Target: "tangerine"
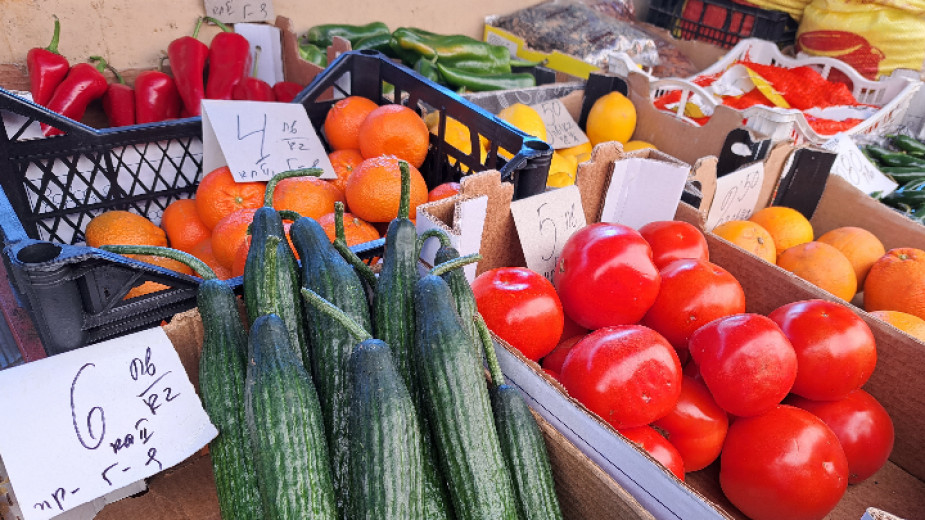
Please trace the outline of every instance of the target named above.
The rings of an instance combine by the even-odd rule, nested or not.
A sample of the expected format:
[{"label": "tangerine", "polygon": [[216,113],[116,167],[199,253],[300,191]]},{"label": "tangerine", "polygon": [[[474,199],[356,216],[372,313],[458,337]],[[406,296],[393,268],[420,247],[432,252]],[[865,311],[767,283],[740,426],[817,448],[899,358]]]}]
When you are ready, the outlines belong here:
[{"label": "tangerine", "polygon": [[[194,275],[193,271],[190,267],[183,263],[172,259],[154,255],[140,255],[130,254],[125,256],[136,260],[168,269],[183,274]],[[163,290],[169,288],[167,285],[151,281],[147,281],[129,290],[124,299],[129,299]]]},{"label": "tangerine", "polygon": [[773,239],[768,231],[755,222],[739,220],[732,220],[719,225],[712,230],[713,234],[728,241],[750,253],[771,263],[776,263],[777,254]]},{"label": "tangerine", "polygon": [[905,312],[889,310],[879,310],[870,312],[871,315],[886,322],[900,330],[905,332],[921,341],[925,341],[925,320],[917,316]]},{"label": "tangerine", "polygon": [[166,247],[168,244],[166,232],[146,217],[128,211],[118,210],[108,210],[94,217],[88,222],[84,232],[87,245],[91,247],[98,247],[102,245],[146,245]]},{"label": "tangerine", "polygon": [[234,255],[234,259],[230,268],[232,277],[238,277],[243,276],[247,258],[251,242],[251,236],[247,235],[244,240],[239,246]]},{"label": "tangerine", "polygon": [[[401,185],[400,159],[394,156],[380,156],[364,160],[355,170],[348,181],[345,193],[351,213],[368,222],[373,223],[379,222],[386,223],[397,217],[400,203]],[[411,179],[410,208],[409,219],[416,215],[416,207],[427,201],[428,191],[426,183],[417,168],[409,165]]]},{"label": "tangerine", "polygon": [[771,206],[760,210],[752,215],[748,220],[757,223],[767,230],[773,238],[777,254],[779,255],[785,250],[797,245],[812,241],[814,237],[813,229],[808,219],[795,209],[783,206]]},{"label": "tangerine", "polygon": [[778,255],[777,264],[782,268],[845,301],[850,301],[857,291],[857,280],[851,262],[836,248],[826,243],[811,241],[791,247]]},{"label": "tangerine", "polygon": [[854,267],[859,287],[863,287],[868,272],[874,263],[885,254],[885,249],[881,241],[874,234],[867,230],[859,227],[845,226],[828,231],[818,238],[817,241],[827,243],[835,247],[845,255]]},{"label": "tangerine", "polygon": [[891,310],[904,312],[925,319],[925,251],[915,248],[893,248],[874,263],[867,275],[864,286],[864,307],[866,311]]},{"label": "tangerine", "polygon": [[422,167],[428,151],[430,133],[425,122],[414,110],[400,104],[387,104],[378,107],[369,114],[360,126],[358,138],[360,153],[367,159],[383,155],[393,155],[417,168]]},{"label": "tangerine", "polygon": [[210,236],[191,247],[189,253],[205,263],[215,272],[217,278],[223,280],[231,278],[231,270],[226,266],[220,263],[214,254]]},{"label": "tangerine", "polygon": [[349,96],[334,103],[326,115],[323,125],[323,130],[328,143],[333,150],[350,149],[359,149],[359,129],[366,117],[379,106],[370,99],[360,96]]},{"label": "tangerine", "polygon": [[196,201],[192,199],[178,199],[168,205],[161,216],[161,226],[165,231],[171,248],[191,253],[192,248],[211,236],[211,229],[204,224],[199,216]]},{"label": "tangerine", "polygon": [[331,152],[328,156],[337,178],[329,181],[339,188],[342,192],[345,190],[347,181],[354,170],[364,159],[358,149],[343,149]]},{"label": "tangerine", "polygon": [[[374,226],[350,213],[344,213],[343,218],[345,237],[347,246],[352,246],[372,241],[381,238],[381,236]],[[329,239],[333,242],[336,238],[335,213],[332,212],[323,216],[317,220],[319,224],[325,232]]]},{"label": "tangerine", "polygon": [[213,253],[218,261],[227,267],[231,267],[234,261],[236,252],[248,235],[247,231],[257,210],[256,208],[244,208],[236,211],[222,219],[213,230],[211,241]]},{"label": "tangerine", "polygon": [[205,175],[197,188],[195,199],[200,219],[209,229],[213,229],[223,218],[240,209],[249,208],[259,208],[264,202],[265,182],[236,182],[233,175],[227,166],[222,166]]},{"label": "tangerine", "polygon": [[273,194],[273,207],[278,210],[291,210],[304,217],[310,217],[316,220],[326,213],[333,212],[335,202],[344,200],[342,192],[334,184],[316,177],[308,176],[304,177],[294,177],[283,179],[277,184]]}]

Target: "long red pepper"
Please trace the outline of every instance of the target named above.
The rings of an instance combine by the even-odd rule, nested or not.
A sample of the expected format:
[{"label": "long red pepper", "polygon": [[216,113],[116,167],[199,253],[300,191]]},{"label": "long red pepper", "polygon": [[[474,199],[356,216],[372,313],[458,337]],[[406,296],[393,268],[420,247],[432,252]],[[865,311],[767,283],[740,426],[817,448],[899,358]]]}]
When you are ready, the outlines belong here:
[{"label": "long red pepper", "polygon": [[139,124],[163,121],[179,117],[182,103],[176,82],[171,76],[159,69],[146,71],[139,74],[135,81],[135,95],[136,119]]},{"label": "long red pepper", "polygon": [[201,114],[201,101],[204,97],[204,74],[209,48],[197,38],[203,19],[199,18],[192,36],[183,36],[172,41],[168,46],[167,53],[174,79],[183,103],[184,113],[190,116],[197,116]]},{"label": "long red pepper", "polygon": [[277,101],[271,86],[267,82],[256,77],[257,71],[258,58],[261,51],[261,47],[257,45],[254,61],[253,70],[250,76],[244,78],[234,87],[232,99],[237,100],[262,101]]},{"label": "long red pepper", "polygon": [[209,46],[208,63],[208,75],[205,93],[205,99],[214,99],[227,100],[232,99],[233,90],[235,86],[248,75],[251,67],[250,42],[239,33],[232,32],[230,28],[221,22],[208,16],[205,21],[218,25],[223,31],[214,36]]},{"label": "long red pepper", "polygon": [[[55,90],[47,105],[48,109],[74,120],[80,121],[84,115],[88,104],[104,95],[108,87],[108,82],[102,72],[106,66],[106,61],[100,57],[90,57],[90,62],[96,62],[96,66],[90,63],[80,63],[72,67],[68,74]],[[62,134],[62,131],[43,123],[41,127],[44,135],[49,136]]]},{"label": "long red pepper", "polygon": [[55,15],[54,20],[54,32],[51,42],[47,48],[33,48],[28,51],[26,61],[30,82],[30,87],[34,103],[46,106],[55,89],[67,75],[70,68],[68,60],[58,52],[58,48],[60,33],[60,22]]},{"label": "long red pepper", "polygon": [[118,71],[110,66],[109,68],[114,74],[116,81],[109,84],[105,93],[102,97],[102,105],[111,127],[116,127],[134,125],[136,121],[135,106],[135,94],[134,89],[125,83],[124,79]]},{"label": "long red pepper", "polygon": [[277,102],[291,102],[304,88],[304,86],[298,83],[287,81],[281,81],[274,84],[272,88]]}]

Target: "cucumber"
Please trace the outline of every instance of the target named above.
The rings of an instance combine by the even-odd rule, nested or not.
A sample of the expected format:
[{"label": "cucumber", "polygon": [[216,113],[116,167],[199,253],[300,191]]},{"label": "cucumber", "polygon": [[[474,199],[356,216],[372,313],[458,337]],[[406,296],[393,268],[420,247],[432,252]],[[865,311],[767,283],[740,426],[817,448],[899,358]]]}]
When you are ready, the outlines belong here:
[{"label": "cucumber", "polygon": [[[478,332],[475,321],[475,317],[478,312],[474,295],[463,269],[452,269],[441,275],[448,283],[455,299],[457,312],[463,320],[463,324],[473,341],[478,340]],[[421,235],[421,243],[428,238],[433,237],[439,238],[440,246],[434,256],[434,266],[460,257],[459,252],[452,245],[445,232],[438,229],[432,229]]]},{"label": "cucumber", "polygon": [[[349,399],[346,375],[349,357],[357,341],[343,325],[322,312],[310,311],[305,313],[305,323],[312,354],[310,366],[315,380],[322,409],[336,492],[338,509],[345,514],[349,489],[347,484],[348,464],[348,437]],[[372,329],[369,306],[365,288],[354,270],[338,253],[319,224],[313,219],[304,217],[295,221],[290,230],[293,243],[301,259],[301,286],[313,291],[342,310],[367,331]]]},{"label": "cucumber", "polygon": [[428,275],[417,281],[414,292],[415,314],[415,361],[423,403],[438,453],[437,460],[447,481],[454,511],[460,520],[512,520],[517,518],[516,498],[509,473],[505,465],[493,418],[481,362],[473,341],[463,327],[456,311],[454,299],[446,282],[437,275]]}]

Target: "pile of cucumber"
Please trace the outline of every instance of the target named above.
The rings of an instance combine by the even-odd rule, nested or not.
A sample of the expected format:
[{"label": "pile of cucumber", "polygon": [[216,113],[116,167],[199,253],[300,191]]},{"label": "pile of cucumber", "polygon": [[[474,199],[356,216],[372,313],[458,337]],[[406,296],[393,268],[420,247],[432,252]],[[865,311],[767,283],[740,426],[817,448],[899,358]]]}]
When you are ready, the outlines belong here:
[{"label": "pile of cucumber", "polygon": [[[442,263],[421,277],[418,260],[422,241],[409,217],[410,181],[407,164],[402,163],[402,197],[399,213],[387,230],[381,268],[377,274],[348,248],[343,234],[342,206],[338,207],[338,238],[332,243],[318,223],[311,218],[280,214],[267,204],[254,218],[243,286],[248,333],[232,290],[192,256],[171,249],[136,246],[107,246],[114,253],[162,254],[189,263],[203,278],[197,303],[205,326],[199,385],[204,406],[220,433],[210,446],[222,519],[231,520],[294,519],[364,520],[411,519],[506,520],[562,519],[545,442],[536,420],[518,392],[505,384],[490,335],[474,306],[474,299],[460,268],[479,256],[462,257],[440,236]],[[294,220],[290,230],[292,249],[283,232],[282,218]],[[490,384],[483,368],[483,354],[489,365]],[[299,172],[319,176],[319,169]]]},{"label": "pile of cucumber", "polygon": [[877,168],[899,184],[899,188],[891,193],[877,198],[882,202],[905,213],[908,217],[921,222],[925,222],[925,176],[925,143],[908,135],[887,135],[888,142],[887,146],[869,145],[861,147],[862,151]]}]

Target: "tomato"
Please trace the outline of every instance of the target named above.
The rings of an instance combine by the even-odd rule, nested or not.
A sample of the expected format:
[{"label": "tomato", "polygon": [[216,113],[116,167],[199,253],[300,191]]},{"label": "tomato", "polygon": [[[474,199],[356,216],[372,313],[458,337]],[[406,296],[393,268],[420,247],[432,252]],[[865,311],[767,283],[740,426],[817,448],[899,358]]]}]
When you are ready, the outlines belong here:
[{"label": "tomato", "polygon": [[888,461],[894,442],[894,427],[889,414],[875,398],[861,388],[836,401],[815,401],[792,395],[784,402],[808,411],[823,420],[833,431],[838,438],[847,458],[849,470],[849,484],[860,483],[875,473]]},{"label": "tomato", "polygon": [[568,354],[573,346],[586,335],[582,334],[563,340],[548,354],[542,358],[541,365],[543,368],[557,372],[561,371],[561,368]]},{"label": "tomato", "polygon": [[476,301],[477,308],[490,330],[533,361],[537,361],[551,351],[557,344],[562,333],[564,316],[562,306],[552,283],[538,273],[527,268],[513,267],[501,267],[484,272],[477,276],[471,285]]},{"label": "tomato", "polygon": [[559,343],[574,336],[583,335],[589,333],[588,329],[578,324],[567,315],[564,315],[564,325],[562,334],[560,338]]},{"label": "tomato", "polygon": [[734,276],[721,267],[708,261],[689,259],[680,259],[672,262],[661,269],[661,283],[657,298],[644,317],[641,323],[659,332],[677,349],[686,349],[690,336],[696,329],[709,322],[721,317],[745,312],[745,297],[743,289]]},{"label": "tomato", "polygon": [[544,372],[554,379],[558,381],[559,381],[560,377],[558,372],[548,369],[543,369]]},{"label": "tomato", "polygon": [[648,244],[637,231],[625,225],[610,223],[596,223],[587,226],[573,234],[564,245],[554,273],[554,282],[566,314],[581,326],[592,330],[607,326],[637,323],[656,299],[660,280],[660,275],[652,260],[652,253]]},{"label": "tomato", "polygon": [[667,440],[654,429],[649,426],[641,426],[639,427],[619,430],[619,433],[627,439],[644,450],[678,478],[683,481],[685,470],[682,458],[678,450]]},{"label": "tomato", "polygon": [[638,325],[624,325],[599,329],[589,334],[573,346],[560,371],[560,381],[570,395],[617,429],[630,428],[646,425],[670,412],[676,403],[681,390],[681,365],[675,350],[660,334],[646,327]]},{"label": "tomato", "polygon": [[653,253],[653,260],[657,268],[661,269],[675,260],[682,259],[693,259],[709,261],[709,249],[703,233],[696,227],[684,221],[655,221],[644,225],[637,230],[649,244]]},{"label": "tomato", "polygon": [[867,324],[847,306],[826,300],[817,299],[794,302],[784,305],[767,315],[777,323],[788,338],[796,351],[798,368],[796,380],[791,391],[796,394],[813,400],[839,400],[853,390],[860,388],[872,375],[877,359],[875,338]]},{"label": "tomato", "polygon": [[777,325],[767,317],[758,314],[746,313],[719,318],[701,327],[692,334],[689,343],[689,350],[694,361],[699,368],[701,376],[717,403],[728,412],[737,416],[751,416],[767,412],[781,402],[790,390],[796,377],[797,361],[795,352],[789,341]]},{"label": "tomato", "polygon": [[725,495],[742,512],[754,520],[820,520],[834,508],[846,490],[848,479],[848,462],[836,436],[820,419],[805,410],[785,405],[779,405],[765,413],[757,416],[737,419],[730,425],[720,460],[720,484]]},{"label": "tomato", "polygon": [[679,452],[684,462],[684,470],[688,472],[700,470],[712,463],[720,454],[729,424],[727,413],[717,404],[707,388],[702,382],[689,376],[684,376],[681,385],[681,393],[675,407],[665,416],[652,423]]}]

